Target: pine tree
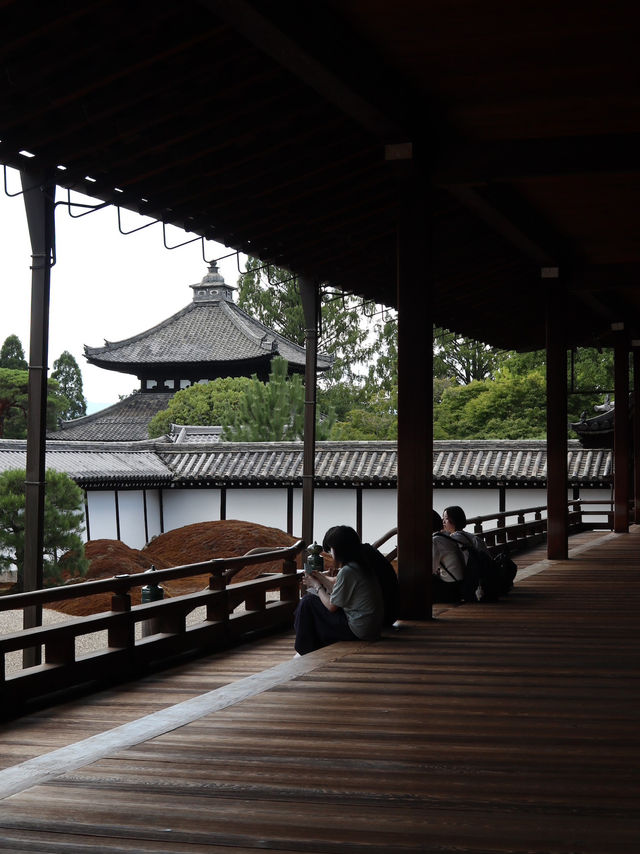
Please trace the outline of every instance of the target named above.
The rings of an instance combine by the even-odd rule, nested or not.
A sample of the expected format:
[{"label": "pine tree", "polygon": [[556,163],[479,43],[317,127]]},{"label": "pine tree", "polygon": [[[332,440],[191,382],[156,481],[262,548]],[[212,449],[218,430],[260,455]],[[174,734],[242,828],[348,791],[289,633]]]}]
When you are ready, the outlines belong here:
[{"label": "pine tree", "polygon": [[[82,509],[83,499],[82,490],[65,474],[47,469],[45,487],[44,538],[43,548],[44,558],[43,572],[45,585],[58,584],[64,576],[85,575],[88,567],[80,534],[82,529],[84,516]],[[0,567],[6,569],[16,565],[18,572],[17,586],[20,591],[23,586],[25,538],[24,517],[26,500],[25,495],[26,470],[9,470],[0,474]]]},{"label": "pine tree", "polygon": [[83,382],[80,367],[71,353],[65,350],[53,364],[52,378],[58,382],[62,396],[66,399],[67,403],[58,415],[64,420],[71,420],[84,416],[86,412],[86,402],[83,392]]},{"label": "pine tree", "polygon": [[15,370],[27,371],[28,367],[21,341],[17,335],[10,335],[5,340],[0,351],[0,367]]},{"label": "pine tree", "polygon": [[[228,440],[252,442],[265,441],[297,441],[302,439],[304,428],[304,409],[305,393],[301,375],[295,374],[288,379],[288,362],[284,359],[277,357],[272,360],[269,381],[263,384],[254,374],[232,422],[224,431],[224,438]],[[317,439],[327,438],[332,422],[332,418],[317,421]]]}]

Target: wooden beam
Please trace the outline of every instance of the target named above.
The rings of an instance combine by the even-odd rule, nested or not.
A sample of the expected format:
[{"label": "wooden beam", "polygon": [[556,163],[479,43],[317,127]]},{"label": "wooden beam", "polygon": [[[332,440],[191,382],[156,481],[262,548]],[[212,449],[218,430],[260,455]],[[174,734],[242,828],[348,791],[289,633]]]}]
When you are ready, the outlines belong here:
[{"label": "wooden beam", "polygon": [[[358,90],[325,61],[311,52],[310,48],[275,21],[276,6],[269,9],[269,16],[249,0],[234,0],[233,4],[225,0],[200,0],[201,4],[213,12],[264,53],[284,67],[328,101],[358,122],[361,126],[381,139],[388,141],[405,140],[407,133],[394,118],[384,111],[371,99]],[[335,53],[334,44],[330,52]],[[358,45],[352,45],[354,51]]]},{"label": "wooden beam", "polygon": [[638,173],[640,169],[638,154],[640,147],[640,133],[624,134],[604,134],[555,138],[546,138],[452,144],[443,149],[437,166],[432,176],[433,182],[439,186],[470,185],[532,179],[550,176],[608,173],[619,174]]}]

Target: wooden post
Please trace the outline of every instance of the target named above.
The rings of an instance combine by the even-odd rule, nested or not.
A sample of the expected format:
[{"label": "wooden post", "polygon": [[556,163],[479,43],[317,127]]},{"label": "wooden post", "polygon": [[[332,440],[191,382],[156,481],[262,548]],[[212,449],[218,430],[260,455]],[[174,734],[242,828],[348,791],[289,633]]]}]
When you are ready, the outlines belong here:
[{"label": "wooden post", "polygon": [[400,618],[422,620],[431,618],[431,550],[433,459],[433,410],[432,377],[433,371],[431,285],[429,274],[429,250],[425,192],[421,192],[420,183],[407,187],[398,233],[398,466],[397,472],[399,611]]},{"label": "wooden post", "polygon": [[315,457],[316,407],[317,343],[318,335],[318,321],[320,309],[319,290],[316,283],[303,277],[299,279],[305,322],[305,350],[306,354],[305,371],[304,449],[303,456],[302,538],[307,546],[313,542],[314,534],[314,491]]},{"label": "wooden post", "polygon": [[[44,173],[20,172],[32,252],[32,280],[28,386],[27,448],[26,459],[25,545],[22,589],[26,592],[39,589],[43,586],[43,565],[46,433],[50,283],[50,272],[54,256],[54,216],[55,186]],[[42,625],[42,606],[38,605],[25,608],[23,625],[25,629]],[[41,663],[41,650],[39,646],[23,650],[23,664],[26,668]]]},{"label": "wooden post", "polygon": [[640,346],[640,342],[633,341],[633,402],[631,418],[632,432],[633,462],[633,491],[634,499],[633,520],[636,524],[640,523]]},{"label": "wooden post", "polygon": [[629,349],[624,331],[622,328],[616,335],[614,347],[614,390],[615,394],[614,429],[614,531],[627,533],[629,526],[630,450],[629,409]]},{"label": "wooden post", "polygon": [[568,555],[568,500],[567,483],[568,478],[567,461],[567,372],[566,355],[567,351],[565,330],[566,296],[565,290],[559,279],[558,267],[542,269],[542,277],[549,280],[546,295],[547,447],[547,554],[549,559],[566,559]]}]

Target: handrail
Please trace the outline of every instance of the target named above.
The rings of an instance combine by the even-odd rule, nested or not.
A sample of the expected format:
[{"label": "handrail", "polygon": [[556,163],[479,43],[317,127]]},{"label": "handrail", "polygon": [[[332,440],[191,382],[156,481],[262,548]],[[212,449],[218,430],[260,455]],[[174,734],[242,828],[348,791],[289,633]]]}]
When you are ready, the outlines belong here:
[{"label": "handrail", "polygon": [[[497,551],[534,545],[546,537],[546,520],[542,515],[547,509],[547,504],[475,516],[467,518],[467,524],[474,526],[474,533],[482,536],[491,550]],[[583,517],[606,515],[611,516],[612,499],[586,499],[578,498],[566,500],[570,513],[570,526],[574,528],[585,523]],[[397,534],[398,528],[394,527],[371,544],[378,549]],[[588,510],[582,509],[586,505],[596,505],[601,508],[605,504],[610,509]],[[495,529],[483,530],[483,523],[496,521],[497,525]],[[506,519],[516,516],[518,521],[515,525],[506,525]],[[533,513],[535,518],[527,523],[524,517]],[[394,559],[397,553],[396,548],[387,558]],[[579,514],[581,519],[575,519],[574,514]]]},{"label": "handrail", "polygon": [[[149,575],[144,572],[116,575],[109,578],[63,585],[58,587],[46,588],[35,591],[11,594],[0,597],[0,611],[14,610],[33,605],[44,605],[49,603],[78,598],[88,595],[111,592],[121,595],[127,594],[131,589],[149,585]],[[209,572],[213,576],[224,577],[227,581],[247,565],[269,563],[275,560],[288,560],[296,556],[306,545],[300,540],[289,547],[274,549],[270,551],[260,550],[229,558],[220,558],[153,571],[153,583],[158,584],[169,580],[199,575]]]},{"label": "handrail", "polygon": [[[83,617],[73,617],[56,624],[36,627],[0,636],[0,715],[19,713],[21,703],[40,699],[53,692],[90,682],[119,681],[140,675],[151,662],[160,662],[179,654],[220,648],[256,632],[290,625],[299,597],[299,574],[296,559],[306,545],[300,539],[290,547],[254,549],[241,556],[215,559],[171,568],[125,575],[0,597],[0,611],[13,610],[107,592],[112,592],[111,610]],[[173,579],[198,576],[209,572],[209,586],[203,590],[137,605],[132,605],[130,593],[132,589]],[[44,645],[44,662],[6,675],[5,655]],[[274,563],[282,561],[282,572],[264,573],[257,578],[228,585],[229,581],[246,565]],[[107,631],[106,646],[90,652],[76,652],[76,640],[99,631]],[[206,610],[205,618],[187,625],[187,616],[203,605]],[[267,599],[267,591],[279,591],[279,599]],[[136,624],[142,624],[142,636],[136,637]],[[244,602],[244,610],[235,611]]]}]

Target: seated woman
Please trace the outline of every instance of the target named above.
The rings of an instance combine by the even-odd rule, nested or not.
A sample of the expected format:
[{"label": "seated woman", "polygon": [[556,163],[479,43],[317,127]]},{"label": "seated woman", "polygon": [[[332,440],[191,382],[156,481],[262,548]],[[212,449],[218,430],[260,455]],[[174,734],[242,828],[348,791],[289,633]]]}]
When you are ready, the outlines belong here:
[{"label": "seated woman", "polygon": [[359,537],[355,530],[347,526],[338,526],[327,533],[324,541],[340,569],[335,579],[316,571],[303,577],[302,583],[310,592],[302,598],[295,613],[294,624],[296,634],[295,649],[300,656],[338,641],[373,640],[379,636],[383,621],[384,609],[381,590],[375,575],[368,562]]},{"label": "seated woman", "polygon": [[[442,520],[444,531],[449,534],[452,538],[464,546],[483,550],[487,552],[487,547],[482,538],[479,537],[463,530],[467,523],[466,515],[463,509],[459,506],[451,506],[444,509]],[[468,561],[468,551],[463,551],[465,563]]]},{"label": "seated woman", "polygon": [[434,509],[432,519],[432,602],[437,603],[452,603],[460,601],[461,597],[460,585],[463,579],[465,564],[461,549],[448,533],[442,530],[443,520]]}]

